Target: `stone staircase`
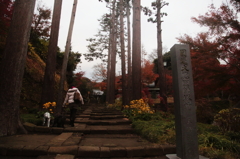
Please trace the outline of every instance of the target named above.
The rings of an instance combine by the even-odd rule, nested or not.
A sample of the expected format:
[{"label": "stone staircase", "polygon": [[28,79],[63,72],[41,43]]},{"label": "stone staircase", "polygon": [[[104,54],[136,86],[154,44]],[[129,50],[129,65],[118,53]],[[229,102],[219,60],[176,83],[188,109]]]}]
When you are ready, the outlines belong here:
[{"label": "stone staircase", "polygon": [[137,135],[131,125],[131,121],[128,120],[119,110],[107,109],[103,106],[95,105],[96,106],[91,106],[79,115],[75,121],[76,128],[81,127],[85,127],[82,138],[79,144],[80,147],[79,152],[79,157],[81,158],[85,157],[102,158],[130,158],[134,157],[141,158],[166,158],[165,155],[166,154],[175,152],[175,146],[165,146],[151,143]]},{"label": "stone staircase", "polygon": [[[36,126],[25,124],[25,127],[31,132],[35,134],[41,133],[42,134],[55,134],[54,138],[48,141],[43,145],[35,145],[35,147],[25,152],[24,146],[19,146],[22,150],[15,150],[20,151],[22,156],[30,156],[39,159],[45,158],[48,159],[86,159],[84,158],[93,159],[105,158],[108,159],[123,159],[127,158],[138,159],[167,159],[166,154],[174,154],[176,150],[175,146],[167,145],[162,145],[151,143],[137,135],[131,126],[131,122],[124,116],[121,111],[109,109],[103,106],[97,105],[92,105],[88,106],[84,106],[83,111],[79,114],[77,116],[74,127],[70,127],[67,120],[64,128]],[[4,148],[7,154],[8,149]],[[1,144],[0,146],[0,156],[1,154]],[[43,148],[40,151],[39,148]]]}]

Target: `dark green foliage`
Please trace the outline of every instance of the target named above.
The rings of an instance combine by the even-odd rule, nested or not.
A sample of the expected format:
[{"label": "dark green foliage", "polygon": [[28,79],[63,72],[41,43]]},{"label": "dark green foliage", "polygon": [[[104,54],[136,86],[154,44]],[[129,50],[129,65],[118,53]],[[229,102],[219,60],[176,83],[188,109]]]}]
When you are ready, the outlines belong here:
[{"label": "dark green foliage", "polygon": [[41,58],[45,63],[46,61],[48,49],[49,41],[45,39],[41,39],[32,31],[31,30],[30,38],[30,42],[34,48],[34,50]]},{"label": "dark green foliage", "polygon": [[197,124],[198,134],[202,134],[207,132],[208,133],[214,133],[212,134],[216,133],[219,133],[219,128],[217,126],[208,124],[200,123]]},{"label": "dark green foliage", "polygon": [[173,115],[165,112],[156,112],[158,113],[150,114],[138,114],[135,116],[131,116],[131,118],[133,122],[133,124],[132,124],[136,131],[142,136],[152,142],[157,142],[155,143],[161,142],[162,144],[165,143],[175,144],[176,137],[175,136],[175,125],[173,117]]},{"label": "dark green foliage", "polygon": [[[200,154],[211,159],[236,159],[240,157],[240,132],[227,132],[223,135],[220,130],[218,126],[208,124],[198,123],[197,126],[199,149]],[[148,121],[138,119],[138,120],[132,117],[133,121],[133,126],[136,131],[143,137],[152,142],[163,144],[176,144],[175,124],[173,115],[168,113],[162,112],[158,112],[152,115]]]},{"label": "dark green foliage", "polygon": [[50,32],[50,28],[51,10],[42,6],[37,8],[37,13],[34,14],[32,25],[31,29],[30,38],[29,40],[32,45],[33,46],[36,53],[40,56],[43,61],[46,61],[48,49]]},{"label": "dark green foliage", "polygon": [[240,131],[240,109],[238,108],[232,108],[228,109],[224,109],[220,111],[219,112],[218,114],[214,116],[214,121],[216,125],[220,128],[220,130],[224,133],[229,131],[238,132]]},{"label": "dark green foliage", "polygon": [[[228,133],[223,135],[220,130],[217,126],[213,125],[198,123],[198,136],[199,146],[201,151],[205,151],[207,149],[209,152],[207,153],[208,152],[204,152],[209,155],[206,156],[210,156],[212,157],[210,158],[215,158],[211,156],[216,156],[218,158],[216,159],[220,158],[227,159],[231,157],[225,157],[229,155],[229,153],[235,153],[232,155],[235,155],[240,154],[240,144],[238,140],[240,136],[239,137],[239,133],[229,132]],[[211,151],[215,151],[215,153],[210,153]],[[212,150],[210,151],[210,147]]]},{"label": "dark green foliage", "polygon": [[[167,53],[163,54],[163,63],[166,63],[166,66],[163,67],[169,70],[171,70],[171,59],[170,52],[165,52]],[[158,73],[158,59],[156,59],[153,61],[154,65],[153,72],[156,73]]]},{"label": "dark green foliage", "polygon": [[43,119],[42,118],[38,118],[36,115],[37,114],[21,114],[21,118],[20,116],[22,123],[27,122],[37,125],[42,125]]},{"label": "dark green foliage", "polygon": [[229,139],[222,135],[214,134],[210,133],[206,133],[204,134],[200,134],[199,137],[199,144],[208,147],[212,147],[221,150],[225,150],[236,153],[240,153],[240,144],[237,142],[229,140]]},{"label": "dark green foliage", "polygon": [[[164,137],[166,142],[173,144],[175,143],[175,125],[173,121],[172,122],[168,122],[160,120],[143,121],[137,120],[139,121],[134,121],[133,124],[134,129],[142,136],[152,142],[156,142],[157,143],[161,141],[161,142],[165,142],[163,140]],[[168,136],[169,135],[171,136]]]},{"label": "dark green foliage", "polygon": [[197,115],[197,121],[203,123],[212,124],[214,120],[214,117],[220,110],[225,109],[229,107],[229,102],[227,100],[215,101],[210,100],[206,98],[196,99]]},{"label": "dark green foliage", "polygon": [[225,135],[226,136],[230,138],[232,140],[240,143],[240,132],[238,132],[228,131],[230,132],[226,132]]}]

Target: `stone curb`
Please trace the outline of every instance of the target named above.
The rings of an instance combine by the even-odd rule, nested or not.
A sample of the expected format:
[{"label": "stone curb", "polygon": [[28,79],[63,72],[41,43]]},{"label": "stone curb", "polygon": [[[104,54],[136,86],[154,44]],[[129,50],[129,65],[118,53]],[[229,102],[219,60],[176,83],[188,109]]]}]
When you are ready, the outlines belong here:
[{"label": "stone curb", "polygon": [[143,146],[135,147],[109,147],[87,146],[80,146],[76,145],[72,146],[43,146],[35,147],[30,145],[26,146],[18,146],[4,147],[4,145],[0,145],[0,155],[5,156],[10,156],[14,155],[32,157],[44,155],[51,155],[66,154],[73,155],[77,157],[94,157],[98,158],[119,157],[141,157],[145,156],[147,157],[156,156],[160,156],[168,154],[172,154],[176,153],[176,146],[164,145]]}]

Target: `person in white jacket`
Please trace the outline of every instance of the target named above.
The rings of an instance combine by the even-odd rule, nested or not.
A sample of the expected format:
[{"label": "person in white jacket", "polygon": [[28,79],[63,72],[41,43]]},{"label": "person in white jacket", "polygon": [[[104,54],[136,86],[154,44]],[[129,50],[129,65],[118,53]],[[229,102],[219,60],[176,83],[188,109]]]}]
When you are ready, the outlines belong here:
[{"label": "person in white jacket", "polygon": [[72,86],[67,92],[63,105],[64,108],[65,106],[65,104],[68,103],[68,107],[70,108],[70,124],[73,128],[74,127],[74,123],[76,116],[77,109],[80,103],[76,101],[74,101],[74,94],[75,92],[79,92],[80,94],[81,101],[80,99],[81,104],[85,104],[84,103],[82,96],[80,92],[77,87]]}]

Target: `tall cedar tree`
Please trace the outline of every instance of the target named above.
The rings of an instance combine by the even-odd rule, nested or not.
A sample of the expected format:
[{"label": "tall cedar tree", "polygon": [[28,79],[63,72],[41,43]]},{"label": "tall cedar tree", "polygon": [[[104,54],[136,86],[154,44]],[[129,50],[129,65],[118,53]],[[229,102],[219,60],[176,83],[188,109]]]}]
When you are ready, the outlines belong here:
[{"label": "tall cedar tree", "polygon": [[127,89],[126,93],[127,99],[126,99],[128,104],[129,104],[131,99],[132,99],[132,55],[131,38],[131,34],[130,17],[130,3],[129,5],[130,0],[126,0],[125,3],[126,1],[126,8],[127,12],[126,10],[127,22],[127,48],[128,58],[127,63],[128,61],[127,70],[128,68],[127,83]]},{"label": "tall cedar tree", "polygon": [[127,105],[128,104],[127,102],[126,83],[126,68],[125,59],[126,61],[125,56],[125,46],[124,29],[124,23],[123,19],[124,15],[124,5],[123,0],[120,0],[120,34],[121,50],[121,57],[122,73],[122,80],[121,78],[122,86],[122,103],[123,105]]},{"label": "tall cedar tree", "polygon": [[62,67],[60,79],[59,86],[57,101],[57,113],[60,113],[62,110],[62,105],[64,97],[63,95],[64,91],[64,84],[66,77],[67,65],[70,51],[73,28],[74,24],[76,11],[77,7],[77,0],[74,0],[72,10],[71,18],[69,28],[68,35],[67,37],[65,50],[63,62]]},{"label": "tall cedar tree", "polygon": [[[225,93],[229,95],[233,94],[239,97],[240,95],[239,87],[240,85],[240,69],[239,65],[240,61],[240,52],[239,48],[240,44],[239,42],[240,36],[240,25],[237,16],[239,12],[239,8],[238,7],[240,3],[237,1],[231,1],[234,6],[235,6],[235,10],[223,3],[218,9],[211,5],[209,12],[204,15],[202,15],[197,18],[192,18],[194,22],[200,24],[201,26],[205,26],[209,28],[209,30],[207,34],[211,40],[212,45],[208,46],[207,51],[200,49],[205,47],[206,40],[202,39],[197,41],[202,44],[200,48],[195,42],[192,47],[195,51],[193,52],[200,52],[201,54],[205,54],[213,57],[218,58],[226,62],[226,65],[217,66],[221,68],[214,67],[218,70],[217,74],[216,71],[208,78],[208,82],[212,78],[212,85],[218,85],[219,89],[220,89]],[[187,42],[191,42],[191,38],[186,38],[188,36],[185,36],[185,43]],[[203,62],[209,61],[206,59],[201,61]],[[214,46],[214,49],[210,48]],[[201,58],[198,55],[197,58]]]},{"label": "tall cedar tree", "polygon": [[61,12],[62,0],[55,0],[54,5],[53,17],[52,18],[51,32],[48,50],[45,72],[44,77],[43,87],[42,92],[40,109],[41,108],[43,107],[41,105],[47,102],[54,102],[56,98],[55,97],[55,78],[56,64],[57,46],[59,31],[60,18]]},{"label": "tall cedar tree", "polygon": [[132,96],[132,100],[137,100],[141,99],[142,82],[141,79],[141,0],[134,0],[133,3],[133,28],[132,51]]},{"label": "tall cedar tree", "polygon": [[[124,30],[124,26],[122,25],[122,31],[121,29],[121,6],[123,7],[126,5],[120,3],[122,2],[117,3],[113,0],[111,4],[109,1],[105,1],[109,4],[111,12],[110,14],[105,14],[100,21],[101,30],[100,30],[96,36],[96,38],[91,38],[87,40],[91,43],[88,46],[88,52],[90,53],[84,54],[86,60],[92,61],[94,57],[95,58],[99,58],[103,60],[102,61],[106,62],[105,58],[106,56],[104,53],[107,48],[108,48],[108,71],[108,78],[109,82],[107,82],[109,91],[107,91],[108,93],[112,91],[112,92],[116,90],[112,89],[116,86],[112,85],[114,80],[110,80],[113,78],[113,73],[111,72],[115,71],[114,65],[116,60],[117,46],[115,45],[119,45],[117,38],[121,37],[120,38],[120,42],[121,52],[123,52],[124,53],[121,57],[123,60],[122,64],[123,68],[122,74],[126,74],[126,70],[125,65],[125,57]],[[107,95],[107,100],[109,103],[109,98],[111,98],[111,102],[114,102],[114,93],[111,93]],[[120,14],[120,22],[119,21],[118,23],[117,19]],[[110,34],[102,34],[105,32],[110,32]],[[123,17],[124,13],[122,16],[122,23],[123,25]],[[120,24],[120,31],[118,27],[118,25]],[[126,87],[126,82],[123,83],[125,83],[125,89]],[[128,99],[122,99],[125,101]],[[113,20],[115,21],[114,23],[113,25]],[[129,52],[131,50],[131,46],[130,48]],[[124,77],[126,78],[126,75],[124,75]],[[131,60],[131,54],[129,57],[130,57]],[[115,59],[115,60],[112,60],[112,58]],[[130,64],[131,66],[131,62],[129,62]],[[126,79],[124,79],[124,81],[126,81]],[[115,7],[118,6],[118,8]],[[115,10],[114,12],[112,11]],[[122,37],[121,35],[122,32]],[[112,42],[115,41],[117,42]],[[114,75],[115,77],[115,72]]]},{"label": "tall cedar tree", "polygon": [[107,102],[111,104],[113,104],[115,101],[115,82],[116,62],[117,44],[117,28],[116,22],[117,24],[115,17],[116,19],[116,0],[113,0],[112,5],[111,23],[111,32],[110,37],[111,35],[110,42],[110,57],[111,61],[110,66],[110,70],[108,70],[110,73],[110,77],[106,77],[109,78],[109,83],[110,85],[108,91],[106,91],[110,94],[108,94],[109,98],[107,96],[108,101]]},{"label": "tall cedar tree", "polygon": [[27,53],[28,43],[30,34],[31,24],[33,16],[34,8],[35,4],[35,0],[16,0],[14,4],[14,9],[11,24],[7,38],[6,45],[2,58],[2,61],[0,67],[0,77],[1,75],[0,85],[0,136],[11,135],[16,134],[19,128],[24,129],[20,121],[19,112],[19,105],[22,82]]},{"label": "tall cedar tree", "polygon": [[[150,17],[148,20],[148,21],[153,23],[157,23],[157,46],[158,64],[158,71],[159,77],[158,84],[160,88],[160,95],[165,102],[162,102],[161,104],[161,108],[162,106],[163,110],[167,110],[167,94],[166,85],[166,81],[164,73],[164,69],[162,51],[162,30],[161,25],[163,21],[162,22],[162,17],[168,15],[165,13],[161,12],[161,9],[165,6],[170,4],[162,0],[154,0],[156,1],[152,2],[152,6],[154,10],[157,10],[155,14],[153,15],[156,17]],[[144,6],[143,12],[144,10],[145,15],[152,16],[153,12],[149,9],[145,7]]]}]

